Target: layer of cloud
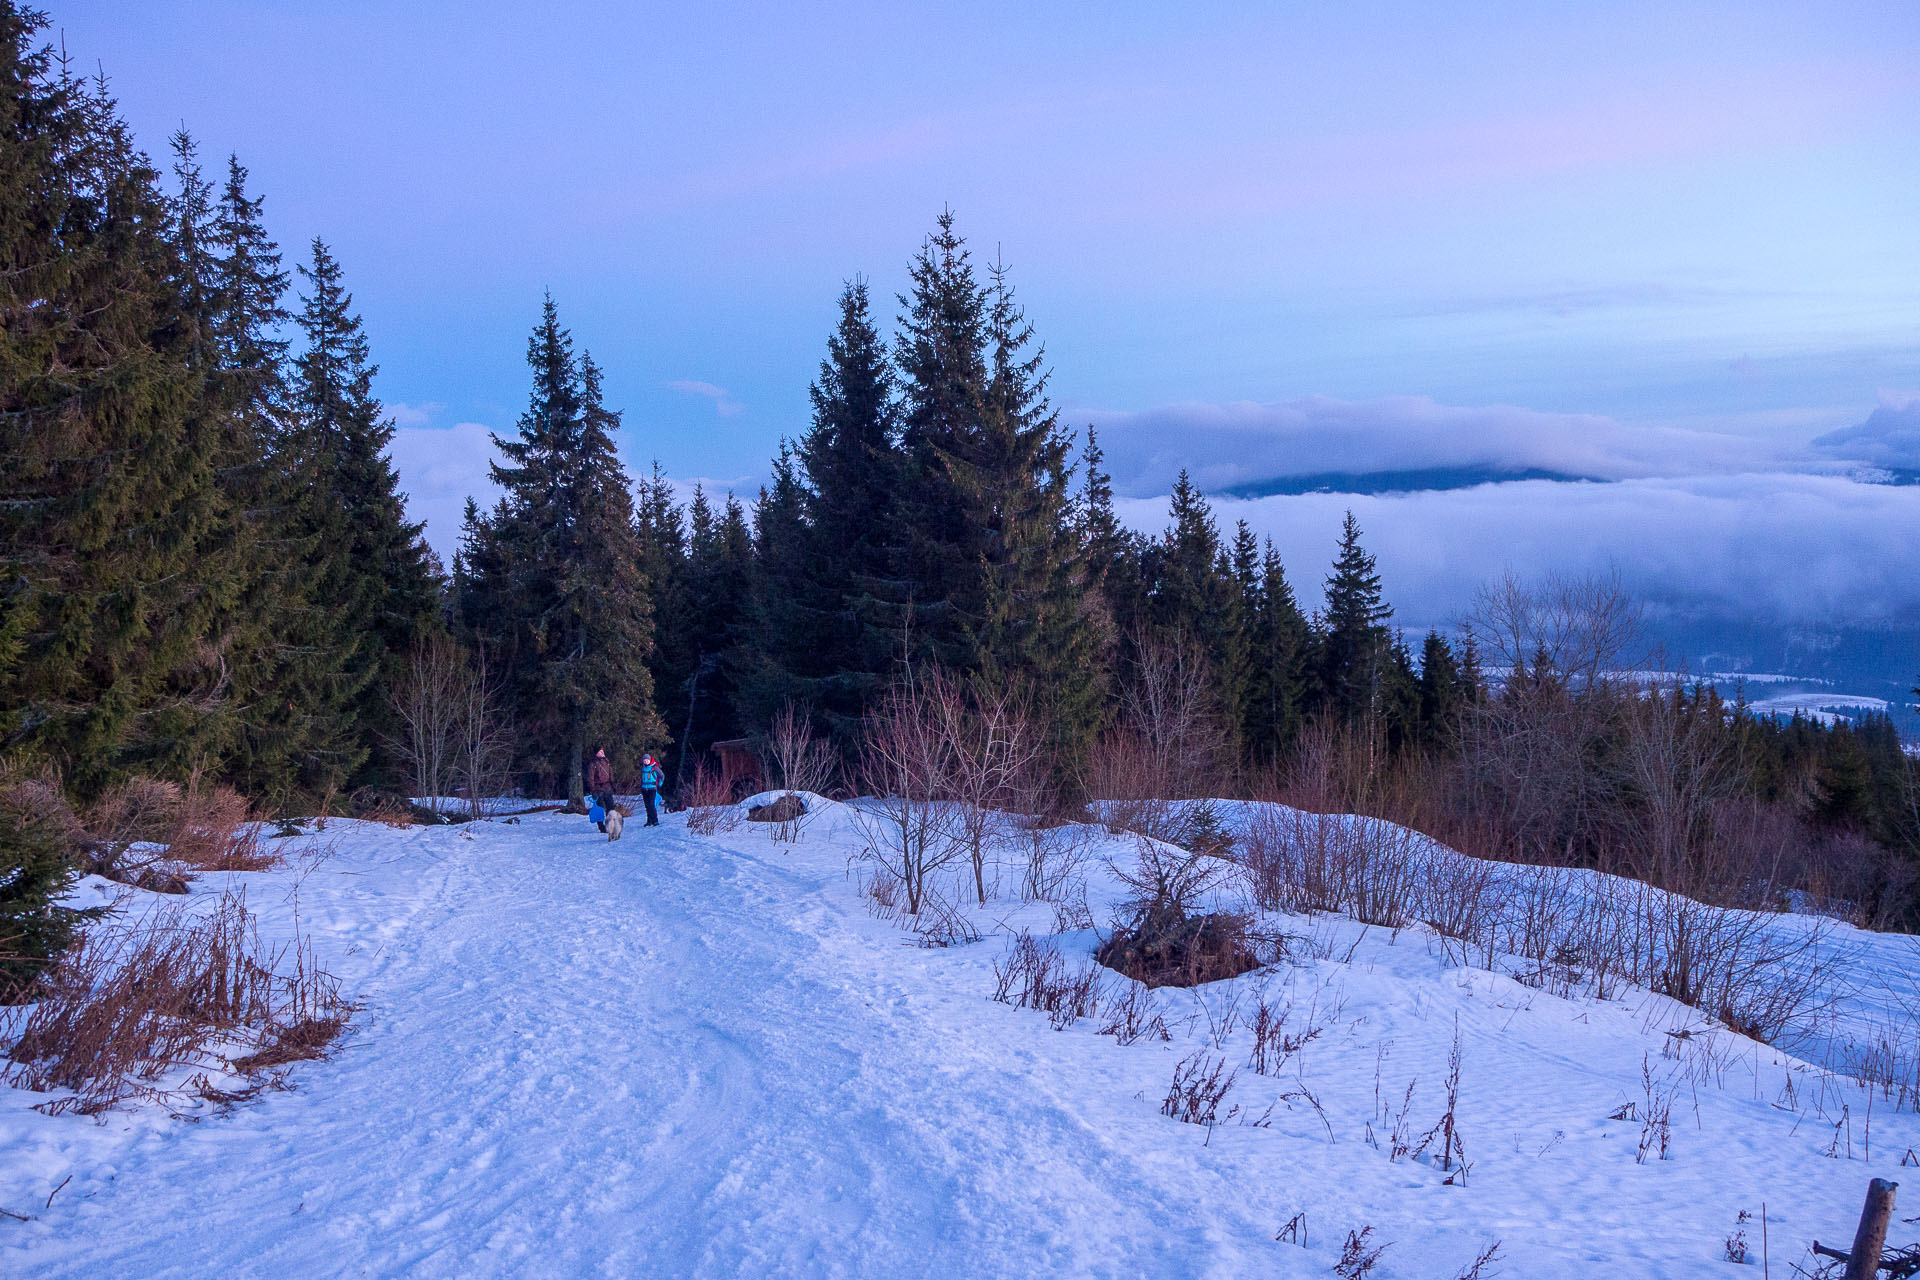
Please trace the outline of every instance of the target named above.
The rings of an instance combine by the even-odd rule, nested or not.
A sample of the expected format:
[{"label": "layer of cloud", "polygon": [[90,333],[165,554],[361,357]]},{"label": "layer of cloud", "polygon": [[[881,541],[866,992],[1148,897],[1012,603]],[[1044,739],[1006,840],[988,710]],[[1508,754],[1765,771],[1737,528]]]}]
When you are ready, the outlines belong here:
[{"label": "layer of cloud", "polygon": [[438,402],[425,402],[416,405],[393,400],[383,405],[387,414],[397,426],[403,428],[428,426],[439,413],[445,409],[445,405]]},{"label": "layer of cloud", "polygon": [[1912,470],[1920,468],[1920,395],[1910,399],[1889,397],[1861,423],[1819,436],[1813,442],[1815,448],[1832,457],[1865,463],[1876,467]]},{"label": "layer of cloud", "polygon": [[1506,472],[1543,471],[1602,480],[1741,471],[1764,465],[1767,446],[1742,436],[1678,428],[1628,425],[1602,415],[1551,413],[1509,406],[1461,407],[1442,405],[1421,396],[1356,402],[1312,397],[1283,403],[1180,404],[1138,412],[1083,412],[1072,415],[1097,427],[1117,493],[1138,497],[1167,492],[1182,467],[1204,491],[1224,491],[1287,476],[1437,469],[1485,469]]},{"label": "layer of cloud", "polygon": [[709,382],[692,380],[674,380],[666,384],[669,389],[680,393],[708,398],[713,401],[718,415],[724,417],[736,416],[745,407],[733,397],[726,389]]},{"label": "layer of cloud", "polygon": [[425,537],[447,564],[458,547],[465,502],[470,495],[485,509],[496,500],[499,492],[490,480],[489,465],[501,461],[493,443],[491,430],[480,423],[464,422],[445,428],[401,426],[395,433],[388,452],[398,474],[409,518],[426,523]]},{"label": "layer of cloud", "polygon": [[[1629,588],[1652,604],[1673,613],[1765,618],[1782,624],[1824,627],[1870,626],[1920,617],[1920,578],[1912,573],[1912,549],[1920,544],[1920,487],[1873,486],[1838,477],[1775,473],[1573,484],[1530,481],[1443,492],[1374,496],[1316,494],[1213,502],[1224,529],[1243,518],[1258,533],[1272,538],[1304,603],[1317,605],[1345,510],[1354,511],[1402,623],[1419,628],[1455,619],[1480,586],[1510,568],[1521,575],[1619,571]],[[1136,528],[1156,532],[1166,524],[1164,498],[1118,503],[1122,517]]]}]

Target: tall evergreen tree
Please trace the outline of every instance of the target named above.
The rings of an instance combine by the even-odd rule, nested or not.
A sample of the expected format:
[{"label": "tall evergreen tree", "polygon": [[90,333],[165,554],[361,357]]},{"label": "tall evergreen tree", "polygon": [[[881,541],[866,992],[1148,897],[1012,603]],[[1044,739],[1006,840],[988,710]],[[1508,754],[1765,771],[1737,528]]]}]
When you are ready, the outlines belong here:
[{"label": "tall evergreen tree", "polygon": [[1247,745],[1254,759],[1263,762],[1277,761],[1296,742],[1310,700],[1313,657],[1311,631],[1285,575],[1281,559],[1269,540],[1262,555],[1259,612],[1250,629],[1249,670],[1257,672],[1259,702]]},{"label": "tall evergreen tree", "polygon": [[1350,724],[1368,720],[1376,712],[1381,680],[1390,642],[1386,624],[1392,609],[1384,603],[1374,557],[1360,546],[1360,528],[1350,511],[1344,520],[1339,553],[1327,582],[1324,634],[1321,647],[1323,688],[1328,713]]},{"label": "tall evergreen tree", "polygon": [[1420,739],[1428,747],[1447,747],[1453,745],[1464,701],[1460,666],[1451,648],[1437,630],[1429,630],[1423,643],[1419,677]]},{"label": "tall evergreen tree", "polygon": [[979,513],[975,497],[983,399],[988,379],[987,293],[975,277],[969,254],[948,210],[941,214],[910,268],[911,293],[903,297],[894,357],[900,380],[902,443],[909,460],[898,523],[905,616],[892,625],[896,633],[910,632],[915,652],[951,669],[972,669],[977,656],[974,638],[982,587],[978,567],[985,560],[988,531],[974,523]]},{"label": "tall evergreen tree", "polygon": [[1234,715],[1229,727],[1237,743],[1239,732],[1238,710],[1243,706],[1248,648],[1242,610],[1242,589],[1208,503],[1184,469],[1176,480],[1170,502],[1171,526],[1150,552],[1148,574],[1153,585],[1149,613],[1154,626],[1167,634],[1185,637],[1198,645],[1211,666],[1220,706]]},{"label": "tall evergreen tree", "polygon": [[975,667],[990,680],[1015,681],[1030,690],[1055,736],[1053,747],[1073,760],[1089,744],[1100,717],[1096,632],[1087,599],[1089,568],[1072,523],[1070,434],[1062,429],[1046,394],[1048,380],[1043,349],[1033,348],[1034,332],[1017,302],[1003,262],[990,270],[988,297],[989,379],[982,398],[981,428],[970,458],[954,460],[977,528],[985,533],[973,638]]},{"label": "tall evergreen tree", "polygon": [[746,660],[753,550],[742,507],[730,494],[722,512],[716,514],[702,487],[697,487],[689,512],[689,540],[686,572],[689,607],[676,641],[685,656],[685,678],[675,690],[680,717],[674,747],[667,759],[668,776],[682,782],[713,741],[736,736],[741,729],[737,674]]},{"label": "tall evergreen tree", "polygon": [[131,771],[182,774],[203,760],[207,726],[226,703],[217,654],[205,645],[225,590],[216,556],[223,503],[213,481],[216,444],[191,363],[196,336],[158,176],[136,150],[103,83],[89,87],[56,68],[38,33],[45,19],[10,3],[0,6],[0,751],[18,762],[54,764],[83,797]]},{"label": "tall evergreen tree", "polygon": [[632,751],[665,743],[666,732],[655,709],[651,669],[654,618],[646,571],[647,544],[612,437],[620,417],[604,405],[600,371],[589,357],[573,357],[571,335],[561,327],[550,296],[527,347],[534,388],[515,438],[494,437],[507,465],[492,468],[503,495],[492,514],[471,527],[462,563],[474,607],[466,611],[486,645],[503,662],[523,746],[521,766],[550,786],[560,784],[575,807],[583,803],[589,742]]},{"label": "tall evergreen tree", "polygon": [[[814,418],[796,453],[800,474],[793,476],[807,534],[807,555],[781,575],[795,639],[811,639],[810,652],[794,652],[786,670],[791,682],[781,696],[801,698],[848,750],[867,706],[885,685],[899,658],[901,608],[912,592],[901,576],[909,537],[900,506],[908,465],[898,440],[898,393],[886,349],[872,319],[867,285],[856,277],[840,295],[840,317],[810,393]],[[761,719],[779,709],[761,698]]]},{"label": "tall evergreen tree", "polygon": [[303,640],[299,661],[283,673],[277,689],[292,707],[300,789],[317,794],[354,782],[394,783],[374,748],[393,731],[388,695],[416,643],[438,623],[438,585],[420,525],[407,520],[396,474],[385,452],[394,431],[372,389],[376,367],[337,260],[322,241],[315,239],[311,264],[300,267],[309,287],[297,319],[305,343],[293,366],[283,455],[290,479],[286,523],[289,542],[307,561],[306,591],[294,629]]},{"label": "tall evergreen tree", "polygon": [[792,445],[783,440],[773,466],[773,484],[761,490],[753,509],[753,557],[747,632],[749,639],[736,656],[742,721],[750,732],[766,726],[786,703],[812,708],[824,728],[831,725],[821,711],[824,661],[835,619],[807,516],[808,500]]}]

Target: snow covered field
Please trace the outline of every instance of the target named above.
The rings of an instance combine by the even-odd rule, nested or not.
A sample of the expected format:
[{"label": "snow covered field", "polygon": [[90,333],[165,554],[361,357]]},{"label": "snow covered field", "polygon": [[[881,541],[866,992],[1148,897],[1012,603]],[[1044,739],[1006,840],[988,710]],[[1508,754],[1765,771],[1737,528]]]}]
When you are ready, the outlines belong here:
[{"label": "snow covered field", "polygon": [[[1366,928],[1340,916],[1268,918],[1293,937],[1294,962],[1199,990],[1153,993],[1171,1039],[1101,1036],[1104,1013],[1055,1031],[1047,1014],[994,1002],[995,976],[1021,930],[1051,934],[1056,908],[1005,897],[971,913],[982,940],[929,949],[861,894],[860,829],[835,805],[785,845],[759,824],[704,838],[677,817],[611,845],[581,818],[552,815],[429,830],[334,822],[332,857],[312,865],[199,880],[196,896],[243,882],[268,934],[303,928],[362,1009],[330,1058],[293,1067],[293,1090],[174,1118],[152,1104],[93,1118],[35,1113],[45,1096],[0,1087],[0,1210],[0,1265],[0,1274],[50,1277],[1329,1276],[1350,1230],[1387,1245],[1374,1280],[1452,1280],[1495,1240],[1501,1257],[1481,1274],[1547,1278],[1760,1275],[1763,1203],[1771,1274],[1786,1277],[1814,1237],[1845,1245],[1870,1176],[1900,1177],[1920,1119],[1777,1052],[1708,1028],[1696,1012],[1640,991],[1607,1001],[1564,999],[1451,959],[1426,930]],[[1840,931],[1852,1017],[1897,1019],[1920,971],[1912,940]],[[1176,1066],[1201,1052],[1236,1074],[1212,1129],[1161,1114]],[[1456,1036],[1464,1186],[1427,1155],[1395,1158],[1394,1132],[1414,1145],[1441,1117]],[[1253,1013],[1262,1002],[1305,1042],[1276,1076],[1250,1070]],[[1120,890],[1097,857],[1129,858],[1131,840],[1104,840],[1086,867],[1092,917],[1104,926]],[[1052,941],[1076,969],[1092,955],[1095,932],[1079,928]],[[1726,1260],[1736,1229],[1751,1246],[1752,1273]],[[1646,1114],[1671,1108],[1664,1160]],[[1109,1002],[1130,983],[1107,974]]]}]

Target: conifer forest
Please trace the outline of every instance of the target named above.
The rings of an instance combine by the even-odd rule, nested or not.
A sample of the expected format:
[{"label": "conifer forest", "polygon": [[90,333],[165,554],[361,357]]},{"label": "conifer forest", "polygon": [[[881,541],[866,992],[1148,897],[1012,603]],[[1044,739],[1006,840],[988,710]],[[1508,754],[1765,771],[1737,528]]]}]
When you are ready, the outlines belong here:
[{"label": "conifer forest", "polygon": [[[1064,419],[1050,400],[1048,358],[1007,269],[970,245],[963,211],[933,210],[901,297],[876,297],[853,262],[810,389],[812,417],[794,424],[757,493],[684,492],[660,469],[629,475],[615,441],[649,431],[606,400],[594,336],[568,327],[566,297],[526,298],[525,409],[498,441],[497,502],[468,504],[457,556],[441,564],[411,520],[387,447],[394,428],[373,388],[380,354],[354,305],[352,268],[323,240],[285,247],[241,156],[209,156],[184,128],[159,146],[131,135],[107,83],[63,58],[42,17],[0,2],[0,778],[55,788],[78,814],[137,779],[234,790],[260,815],[347,812],[444,785],[580,803],[587,760],[604,745],[628,784],[644,750],[660,755],[671,796],[718,784],[717,741],[764,746],[784,714],[830,745],[838,787],[862,795],[869,723],[891,692],[935,679],[964,704],[1011,697],[1042,740],[1031,803],[1064,814],[1152,777],[1165,795],[1277,797],[1392,818],[1489,858],[1620,870],[1723,897],[1823,894],[1882,927],[1920,925],[1920,789],[1892,722],[1770,718],[1677,673],[1642,682],[1630,600],[1607,581],[1492,582],[1457,629],[1401,632],[1357,521],[1325,530],[1326,563],[1287,564],[1243,523],[1226,529],[1184,473],[1158,532],[1121,523],[1096,432]],[[64,924],[46,905],[74,871],[70,845],[40,805],[0,805],[0,963],[16,973],[58,948]],[[430,675],[458,700],[466,743],[426,776],[407,701]]]}]

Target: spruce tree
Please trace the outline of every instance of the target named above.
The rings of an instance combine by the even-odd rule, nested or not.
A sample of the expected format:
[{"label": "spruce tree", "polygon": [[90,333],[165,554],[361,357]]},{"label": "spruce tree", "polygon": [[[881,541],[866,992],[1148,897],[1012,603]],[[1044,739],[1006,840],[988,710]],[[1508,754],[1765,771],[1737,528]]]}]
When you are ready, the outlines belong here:
[{"label": "spruce tree", "polygon": [[515,438],[494,437],[506,463],[491,472],[505,493],[490,516],[473,520],[461,558],[470,599],[463,611],[504,671],[522,745],[521,767],[548,786],[560,785],[575,808],[583,806],[586,762],[591,743],[631,758],[644,748],[665,749],[666,734],[656,710],[649,660],[653,655],[653,610],[645,562],[649,550],[613,440],[620,416],[604,405],[600,371],[589,357],[573,358],[571,336],[560,324],[550,296],[527,347],[534,386]]},{"label": "spruce tree", "polygon": [[1049,401],[1043,349],[1033,348],[1034,332],[1017,302],[1003,262],[994,264],[988,288],[989,379],[982,398],[980,432],[969,458],[953,459],[977,529],[986,534],[979,571],[979,603],[968,610],[973,617],[974,668],[991,681],[1016,683],[1030,691],[1054,737],[1052,747],[1068,761],[1077,760],[1097,729],[1102,691],[1097,661],[1097,636],[1087,606],[1089,568],[1074,528],[1068,456],[1071,441]]},{"label": "spruce tree", "polygon": [[1268,540],[1262,557],[1260,611],[1250,635],[1250,667],[1261,670],[1260,690],[1265,699],[1255,734],[1247,744],[1256,761],[1277,761],[1295,744],[1312,700],[1313,642],[1309,625],[1286,578],[1280,556]]},{"label": "spruce tree", "polygon": [[913,652],[950,669],[971,669],[976,655],[973,634],[981,605],[978,567],[986,556],[986,531],[974,523],[979,511],[967,493],[981,430],[982,401],[988,379],[987,293],[976,279],[969,254],[948,210],[941,214],[910,268],[911,294],[899,298],[904,309],[894,347],[901,391],[902,444],[909,460],[896,527],[901,548],[900,576],[903,612],[888,620],[891,633],[910,635]]},{"label": "spruce tree", "polygon": [[301,774],[312,708],[303,704],[302,670],[314,653],[335,650],[341,617],[320,594],[321,568],[310,555],[311,540],[299,526],[301,463],[288,435],[287,340],[281,335],[292,317],[283,304],[289,282],[278,246],[264,228],[263,197],[248,194],[248,171],[231,155],[211,226],[213,269],[209,331],[227,423],[219,483],[239,513],[247,572],[235,607],[239,620],[252,626],[240,639],[233,668],[235,723],[227,773],[245,794],[272,807],[286,804],[301,787],[319,779]]},{"label": "spruce tree", "polygon": [[1188,639],[1198,645],[1211,666],[1220,705],[1234,716],[1228,725],[1237,747],[1240,727],[1238,713],[1244,702],[1248,650],[1242,610],[1242,591],[1208,503],[1184,469],[1177,478],[1170,501],[1171,525],[1149,555],[1152,596],[1149,608],[1152,624],[1163,633]]},{"label": "spruce tree", "polygon": [[[867,706],[886,685],[899,657],[902,605],[912,593],[902,574],[909,537],[901,507],[909,463],[900,446],[898,390],[886,349],[872,319],[867,285],[857,277],[842,290],[839,320],[811,392],[813,419],[797,450],[796,490],[783,492],[777,477],[774,497],[782,503],[797,497],[807,536],[807,553],[782,574],[790,625],[812,641],[809,652],[794,651],[787,667],[788,695],[808,703],[843,746],[850,749]],[[761,717],[779,710],[762,698]]]},{"label": "spruce tree", "polygon": [[439,623],[438,585],[420,525],[407,520],[396,474],[385,452],[394,431],[371,387],[377,370],[339,264],[324,242],[313,240],[311,264],[299,269],[309,284],[297,319],[304,341],[289,387],[287,436],[282,450],[288,477],[287,543],[307,560],[306,589],[292,631],[303,640],[297,660],[281,673],[278,688],[290,705],[300,790],[319,795],[346,784],[399,782],[374,748],[394,731],[388,696],[416,643]]},{"label": "spruce tree", "polygon": [[683,684],[675,689],[680,717],[673,750],[666,761],[668,776],[682,782],[713,741],[734,737],[740,730],[738,674],[745,659],[753,551],[742,507],[730,494],[722,513],[716,514],[702,487],[697,486],[689,509],[686,578],[688,607],[677,641],[687,660]]},{"label": "spruce tree", "polygon": [[57,69],[38,35],[45,19],[10,4],[0,7],[0,754],[25,765],[51,764],[82,797],[133,771],[182,775],[207,759],[208,729],[227,701],[218,654],[205,643],[230,583],[219,555],[223,510],[215,481],[216,441],[192,364],[196,333],[158,175],[135,149],[104,84],[86,85]]},{"label": "spruce tree", "polygon": [[815,548],[807,518],[808,501],[791,443],[783,440],[773,466],[773,484],[761,490],[753,507],[750,602],[746,626],[748,640],[735,657],[740,713],[747,731],[760,731],[787,703],[811,708],[822,727],[833,727],[820,710],[827,679],[819,674],[826,665],[833,615],[825,589],[819,585],[825,568]]},{"label": "spruce tree", "polygon": [[1422,715],[1421,684],[1403,633],[1395,631],[1381,656],[1376,717],[1388,751],[1402,752],[1419,745],[1422,740]]},{"label": "spruce tree", "polygon": [[1437,630],[1429,630],[1423,643],[1419,678],[1420,740],[1429,747],[1449,747],[1454,744],[1464,701],[1460,666],[1451,648]]},{"label": "spruce tree", "polygon": [[1360,528],[1350,511],[1344,520],[1339,553],[1326,584],[1326,609],[1321,654],[1321,677],[1328,713],[1351,725],[1368,721],[1376,711],[1383,666],[1390,645],[1386,624],[1392,609],[1382,601],[1380,577],[1376,571],[1374,558],[1360,546]]}]

